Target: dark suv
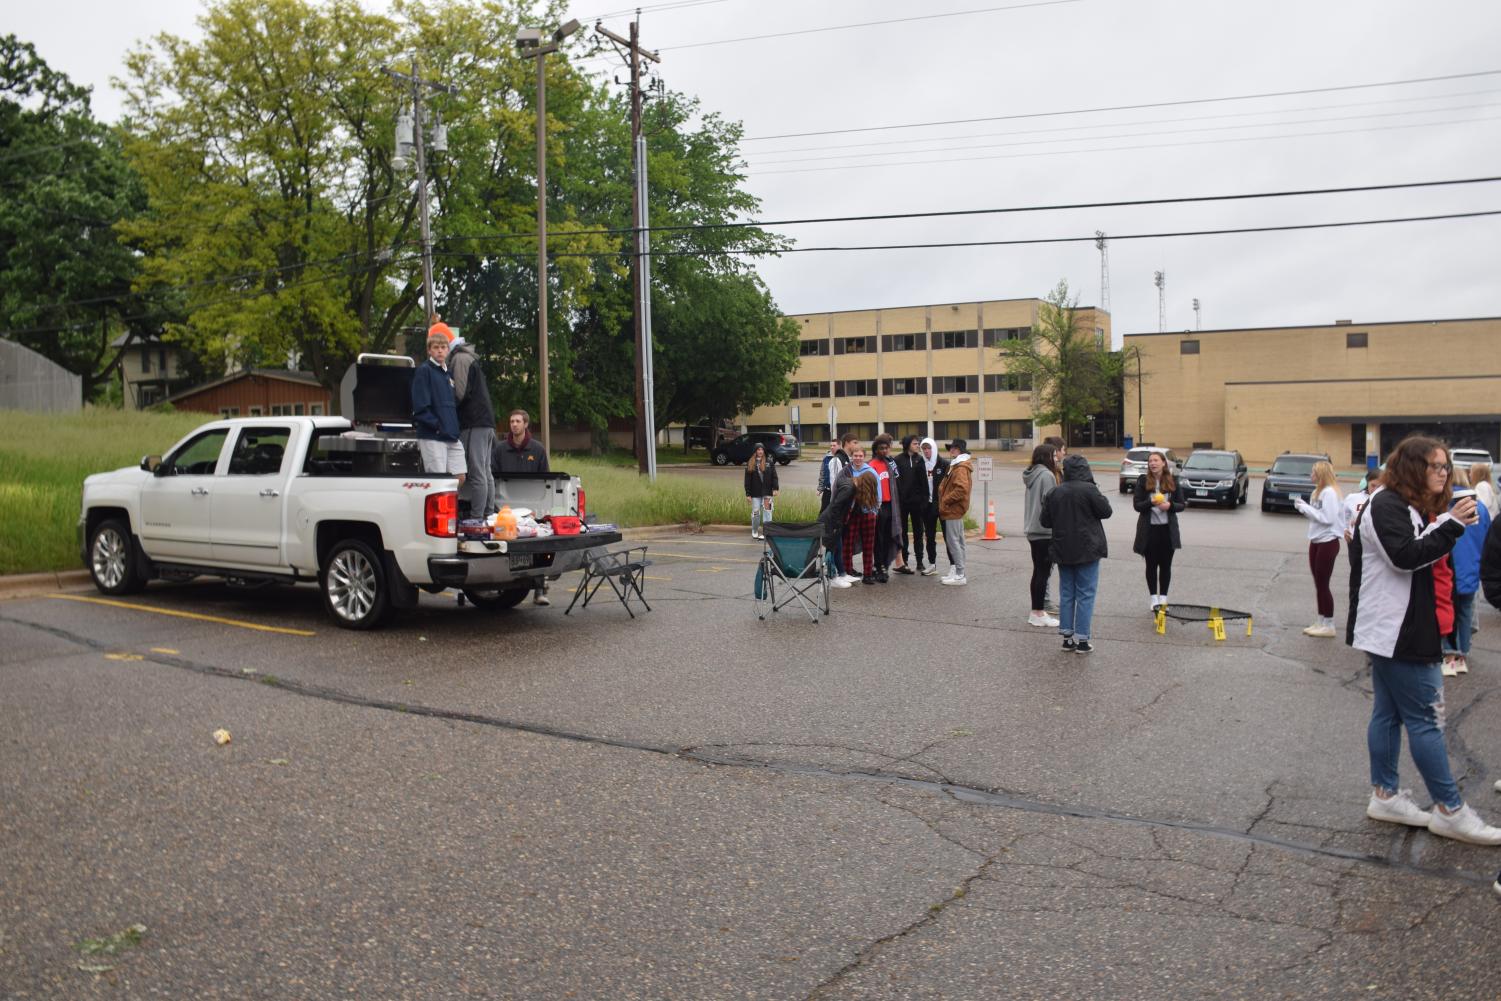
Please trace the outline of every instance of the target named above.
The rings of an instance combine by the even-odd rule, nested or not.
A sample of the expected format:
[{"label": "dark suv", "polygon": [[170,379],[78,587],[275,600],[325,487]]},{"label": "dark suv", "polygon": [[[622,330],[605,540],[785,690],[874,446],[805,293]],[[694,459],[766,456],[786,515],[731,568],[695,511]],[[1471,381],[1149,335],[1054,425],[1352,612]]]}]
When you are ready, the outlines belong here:
[{"label": "dark suv", "polygon": [[1249,492],[1248,469],[1241,454],[1235,451],[1201,449],[1191,453],[1183,465],[1179,478],[1188,502],[1212,502],[1219,505],[1232,506],[1246,503]]},{"label": "dark suv", "polygon": [[1306,501],[1313,491],[1312,469],[1317,462],[1331,460],[1327,454],[1285,452],[1279,455],[1267,472],[1262,490],[1261,511],[1279,509],[1294,510],[1293,497],[1300,497]]},{"label": "dark suv", "polygon": [[710,456],[715,465],[743,464],[749,460],[758,444],[765,446],[769,458],[784,466],[800,456],[800,444],[792,435],[775,432],[751,432],[722,443],[712,449]]}]

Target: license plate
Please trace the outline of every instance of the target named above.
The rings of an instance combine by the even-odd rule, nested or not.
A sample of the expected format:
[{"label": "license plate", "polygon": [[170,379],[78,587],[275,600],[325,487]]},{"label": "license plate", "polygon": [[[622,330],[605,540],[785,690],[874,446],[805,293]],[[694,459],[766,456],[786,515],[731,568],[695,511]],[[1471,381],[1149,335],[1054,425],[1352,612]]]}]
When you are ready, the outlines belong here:
[{"label": "license plate", "polygon": [[1197,497],[1204,497],[1208,496],[1208,490],[1203,489],[1199,489],[1194,492]]},{"label": "license plate", "polygon": [[509,556],[509,565],[511,570],[528,570],[532,568],[533,564],[533,558],[531,554],[513,554]]}]

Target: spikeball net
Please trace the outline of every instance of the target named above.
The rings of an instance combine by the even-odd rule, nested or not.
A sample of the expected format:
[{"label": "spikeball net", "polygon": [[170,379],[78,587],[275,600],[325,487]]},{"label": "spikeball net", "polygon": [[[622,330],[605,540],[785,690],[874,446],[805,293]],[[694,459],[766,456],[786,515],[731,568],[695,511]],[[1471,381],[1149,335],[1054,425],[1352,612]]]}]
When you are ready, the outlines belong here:
[{"label": "spikeball net", "polygon": [[1165,635],[1168,620],[1190,624],[1202,624],[1208,628],[1216,641],[1224,641],[1226,637],[1225,621],[1245,621],[1245,636],[1252,636],[1253,619],[1252,613],[1212,606],[1176,604],[1159,606],[1155,616],[1155,630],[1160,635]]}]

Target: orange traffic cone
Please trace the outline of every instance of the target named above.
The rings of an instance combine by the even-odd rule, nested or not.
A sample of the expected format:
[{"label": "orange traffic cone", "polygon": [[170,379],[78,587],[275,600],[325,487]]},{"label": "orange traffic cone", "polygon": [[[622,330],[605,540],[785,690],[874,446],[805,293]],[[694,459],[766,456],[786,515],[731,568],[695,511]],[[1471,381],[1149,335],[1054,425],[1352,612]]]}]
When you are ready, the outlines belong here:
[{"label": "orange traffic cone", "polygon": [[982,541],[995,541],[1003,538],[998,534],[995,516],[995,508],[994,501],[988,502],[986,521]]}]

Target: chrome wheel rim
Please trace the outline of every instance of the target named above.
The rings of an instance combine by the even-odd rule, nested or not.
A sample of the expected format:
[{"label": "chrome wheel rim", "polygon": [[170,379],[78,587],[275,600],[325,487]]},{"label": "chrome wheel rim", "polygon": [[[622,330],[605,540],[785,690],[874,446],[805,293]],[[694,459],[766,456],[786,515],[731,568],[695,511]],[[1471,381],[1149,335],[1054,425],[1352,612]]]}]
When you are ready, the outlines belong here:
[{"label": "chrome wheel rim", "polygon": [[336,614],[347,621],[358,621],[368,615],[374,605],[377,588],[376,574],[373,565],[364,555],[354,550],[344,550],[335,557],[328,570],[326,588],[331,605]]},{"label": "chrome wheel rim", "polygon": [[95,538],[92,553],[92,571],[97,581],[106,588],[118,587],[125,580],[127,552],[125,541],[114,528],[106,528],[98,533]]}]

